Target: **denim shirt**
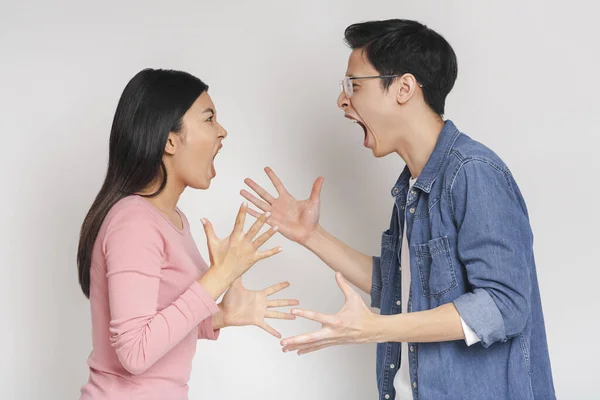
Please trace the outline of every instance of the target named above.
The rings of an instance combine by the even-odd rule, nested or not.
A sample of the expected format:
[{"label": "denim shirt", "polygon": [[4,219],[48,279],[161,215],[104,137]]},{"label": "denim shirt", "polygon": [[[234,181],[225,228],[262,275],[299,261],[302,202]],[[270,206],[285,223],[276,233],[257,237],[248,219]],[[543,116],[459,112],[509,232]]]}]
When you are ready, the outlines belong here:
[{"label": "denim shirt", "polygon": [[411,381],[414,399],[519,399],[555,399],[554,389],[533,251],[533,238],[526,206],[515,180],[501,159],[489,149],[460,132],[451,121],[447,120],[431,156],[410,192],[408,190],[410,172],[406,167],[392,190],[394,205],[390,226],[382,235],[381,257],[374,257],[371,296],[372,306],[380,309],[383,316],[401,313],[401,275],[399,265],[403,227],[406,222],[410,257],[411,280],[408,309],[410,313],[427,310],[452,302],[463,319],[479,338],[481,342],[468,347],[463,340],[432,343],[408,343],[408,354],[400,354],[400,342],[382,343],[377,345],[377,378],[380,400],[395,399],[393,381],[400,358],[408,356]]}]

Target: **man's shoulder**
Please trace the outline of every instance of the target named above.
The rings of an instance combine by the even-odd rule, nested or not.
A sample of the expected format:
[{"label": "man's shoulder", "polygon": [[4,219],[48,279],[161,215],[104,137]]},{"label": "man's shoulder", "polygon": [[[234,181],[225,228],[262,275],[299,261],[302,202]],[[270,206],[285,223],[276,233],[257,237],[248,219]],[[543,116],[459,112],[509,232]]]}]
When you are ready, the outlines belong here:
[{"label": "man's shoulder", "polygon": [[451,151],[451,161],[454,160],[455,164],[459,165],[471,161],[479,161],[493,165],[504,170],[508,170],[508,168],[503,160],[491,149],[485,145],[473,139],[465,134],[460,134],[455,143]]},{"label": "man's shoulder", "polygon": [[464,166],[468,164],[470,169],[485,169],[492,168],[509,176],[510,171],[505,162],[491,149],[485,145],[475,140],[462,132],[457,138],[451,150],[443,172],[442,173],[445,185],[451,185]]}]

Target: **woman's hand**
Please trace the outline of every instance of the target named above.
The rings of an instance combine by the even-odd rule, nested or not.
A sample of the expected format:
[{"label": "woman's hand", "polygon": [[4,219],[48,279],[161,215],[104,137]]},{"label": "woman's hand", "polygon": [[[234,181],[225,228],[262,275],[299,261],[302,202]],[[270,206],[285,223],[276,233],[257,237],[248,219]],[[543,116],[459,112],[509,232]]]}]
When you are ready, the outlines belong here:
[{"label": "woman's hand", "polygon": [[[269,168],[264,168],[266,172],[278,193],[279,197],[275,198],[259,185],[249,178],[244,182],[255,192],[260,196],[260,199],[245,190],[241,190],[241,195],[265,213],[270,212],[270,216],[267,222],[272,226],[279,226],[281,234],[287,238],[300,244],[304,245],[319,226],[320,208],[320,195],[323,182],[323,178],[318,178],[314,183],[310,197],[305,200],[298,200],[291,195],[286,189],[281,181],[273,171]],[[261,214],[249,208],[249,214],[258,219]]]},{"label": "woman's hand", "polygon": [[279,283],[261,291],[253,291],[247,289],[242,285],[241,278],[234,282],[226,293],[218,307],[222,310],[222,322],[223,326],[258,326],[277,338],[281,338],[281,334],[269,325],[264,318],[294,320],[295,316],[291,314],[278,311],[269,310],[272,308],[295,306],[300,303],[296,300],[269,300],[268,297],[290,286],[288,282]]},{"label": "woman's hand", "polygon": [[217,237],[210,222],[204,218],[202,221],[206,234],[211,266],[209,271],[224,280],[222,286],[223,291],[248,270],[253,265],[258,261],[272,256],[282,251],[281,247],[262,252],[258,249],[273,236],[279,229],[275,226],[255,239],[261,229],[269,217],[266,213],[256,221],[247,233],[243,232],[246,213],[248,212],[248,205],[245,203],[240,207],[232,233],[228,237],[221,239]]}]

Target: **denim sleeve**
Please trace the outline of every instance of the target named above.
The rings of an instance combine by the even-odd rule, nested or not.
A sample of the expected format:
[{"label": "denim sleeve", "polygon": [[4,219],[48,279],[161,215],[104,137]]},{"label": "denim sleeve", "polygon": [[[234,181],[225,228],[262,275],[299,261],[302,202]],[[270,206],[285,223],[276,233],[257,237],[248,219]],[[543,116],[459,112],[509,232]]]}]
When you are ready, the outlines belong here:
[{"label": "denim sleeve", "polygon": [[526,207],[516,183],[508,170],[483,160],[465,160],[457,173],[450,189],[452,209],[457,227],[457,253],[466,270],[468,280],[473,289],[453,301],[461,317],[481,340],[483,346],[488,347],[495,342],[504,341],[521,333],[529,316],[531,285],[531,271],[533,260],[532,243],[533,239]]},{"label": "denim sleeve", "polygon": [[373,257],[372,287],[371,288],[371,307],[377,308],[381,309],[381,299],[382,283],[380,261],[380,257]]}]

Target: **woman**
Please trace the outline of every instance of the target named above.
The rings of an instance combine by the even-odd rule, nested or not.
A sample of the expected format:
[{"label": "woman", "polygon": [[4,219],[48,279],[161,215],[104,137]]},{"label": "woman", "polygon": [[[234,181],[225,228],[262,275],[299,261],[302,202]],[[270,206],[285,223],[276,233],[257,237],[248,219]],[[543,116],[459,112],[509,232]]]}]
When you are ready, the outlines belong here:
[{"label": "woman", "polygon": [[[276,226],[259,235],[268,215],[257,221],[247,233],[243,232],[247,203],[240,208],[233,231],[227,239],[217,239],[209,221],[203,220],[210,254],[210,269],[201,257],[191,235],[188,221],[176,205],[184,188],[208,189],[215,174],[214,159],[228,133],[217,123],[215,107],[202,81],[184,72],[146,69],[137,74],[127,85],[118,104],[111,131],[108,170],[104,183],[83,223],[77,257],[80,286],[91,302],[93,349],[88,361],[91,377],[83,387],[81,399],[187,399],[187,386],[197,339],[216,340],[222,327],[237,325],[257,325],[279,338],[280,334],[264,322],[264,318],[294,319],[292,315],[267,309],[295,305],[298,301],[266,299],[289,284],[282,283],[259,292],[247,291],[239,279],[256,261],[275,255],[281,248],[261,252],[257,249],[277,232]],[[229,288],[220,305],[214,302]]]}]

